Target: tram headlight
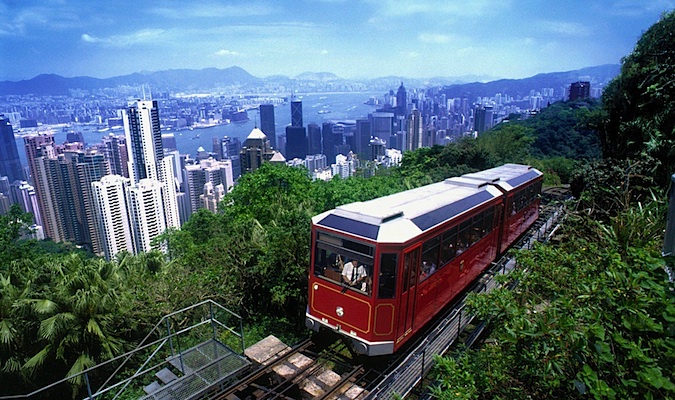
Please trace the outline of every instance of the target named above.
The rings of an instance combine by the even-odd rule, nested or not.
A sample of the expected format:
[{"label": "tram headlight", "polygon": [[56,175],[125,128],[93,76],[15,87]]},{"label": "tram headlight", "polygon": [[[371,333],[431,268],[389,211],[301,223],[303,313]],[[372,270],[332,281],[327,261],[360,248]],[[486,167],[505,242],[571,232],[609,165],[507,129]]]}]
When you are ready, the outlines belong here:
[{"label": "tram headlight", "polygon": [[336,312],[337,316],[342,317],[344,314],[344,309],[342,307],[338,306],[337,308],[336,306]]}]

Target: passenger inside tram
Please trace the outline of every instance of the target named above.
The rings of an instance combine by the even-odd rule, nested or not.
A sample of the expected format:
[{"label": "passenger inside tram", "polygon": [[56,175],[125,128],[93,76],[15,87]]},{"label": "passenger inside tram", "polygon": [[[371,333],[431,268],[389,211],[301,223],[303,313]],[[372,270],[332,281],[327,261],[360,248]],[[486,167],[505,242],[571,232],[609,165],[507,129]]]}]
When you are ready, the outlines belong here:
[{"label": "passenger inside tram", "polygon": [[317,249],[315,265],[315,274],[360,291],[370,294],[372,289],[372,270],[373,266],[362,261],[354,259],[350,259],[340,254],[324,249]]},{"label": "passenger inside tram", "polygon": [[352,260],[346,263],[342,269],[342,278],[345,283],[352,287],[358,288],[363,291],[367,291],[367,285],[368,275],[365,266],[361,264],[356,260]]},{"label": "passenger inside tram", "polygon": [[422,263],[421,273],[420,278],[420,280],[423,280],[427,278],[435,272],[436,272],[436,266],[433,262],[426,260],[425,259]]}]

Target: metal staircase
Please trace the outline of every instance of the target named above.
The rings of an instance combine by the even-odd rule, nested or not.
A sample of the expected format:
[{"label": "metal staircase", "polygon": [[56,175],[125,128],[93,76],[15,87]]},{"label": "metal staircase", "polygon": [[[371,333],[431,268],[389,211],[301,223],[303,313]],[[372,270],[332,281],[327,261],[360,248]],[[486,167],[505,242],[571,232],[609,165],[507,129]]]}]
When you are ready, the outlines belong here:
[{"label": "metal staircase", "polygon": [[84,382],[85,399],[110,399],[127,398],[181,400],[201,398],[220,385],[227,385],[243,369],[252,364],[244,355],[243,323],[240,316],[211,300],[207,300],[164,316],[138,345],[136,349],[87,369],[81,372],[28,394],[0,397],[0,400],[19,399],[55,398],[72,390],[71,382]]}]

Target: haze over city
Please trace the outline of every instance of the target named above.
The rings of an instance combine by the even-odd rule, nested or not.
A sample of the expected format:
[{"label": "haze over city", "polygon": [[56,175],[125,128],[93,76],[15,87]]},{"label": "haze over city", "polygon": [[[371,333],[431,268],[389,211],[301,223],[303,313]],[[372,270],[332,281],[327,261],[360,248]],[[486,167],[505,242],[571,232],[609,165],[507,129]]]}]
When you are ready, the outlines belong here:
[{"label": "haze over city", "polygon": [[547,2],[539,1],[488,0],[460,1],[438,0],[407,2],[391,0],[334,0],[191,2],[174,1],[135,3],[117,1],[99,2],[78,0],[10,1],[0,1],[0,36],[5,57],[0,58],[0,80],[28,79],[44,72],[72,76],[112,77],[145,70],[223,68],[236,65],[257,76],[284,75],[294,76],[306,71],[331,72],[345,78],[374,77],[392,75],[415,77],[482,75],[507,78],[520,78],[543,72],[569,70],[595,65],[617,63],[632,50],[641,33],[658,20],[661,14],[675,6],[675,2],[668,0],[629,1],[621,0]]}]

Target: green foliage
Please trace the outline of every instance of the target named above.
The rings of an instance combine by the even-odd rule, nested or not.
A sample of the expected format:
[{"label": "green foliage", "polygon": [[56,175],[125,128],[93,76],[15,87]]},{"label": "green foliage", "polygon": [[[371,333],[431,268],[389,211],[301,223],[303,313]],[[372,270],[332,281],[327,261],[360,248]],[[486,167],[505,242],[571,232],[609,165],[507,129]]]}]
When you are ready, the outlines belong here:
[{"label": "green foliage", "polygon": [[[644,204],[652,200],[654,195],[653,191],[658,187],[655,179],[659,166],[659,162],[646,155],[644,158],[635,160],[620,160],[608,159],[583,165],[574,176],[571,183],[571,190],[575,197],[579,199],[578,208],[585,210],[588,214],[601,221],[608,222],[610,218],[638,203]],[[663,193],[658,188],[656,193]]]},{"label": "green foliage", "polygon": [[675,34],[675,12],[671,11],[663,15],[661,19],[642,34],[632,53],[624,58],[621,73],[608,85],[603,94],[604,113],[597,116],[596,121],[600,131],[603,153],[606,158],[623,159],[627,158],[638,159],[646,155],[651,156],[660,163],[656,176],[658,182],[664,183],[675,168]]},{"label": "green foliage", "polygon": [[527,164],[531,165],[544,173],[544,186],[556,186],[570,183],[576,175],[583,162],[563,157],[550,157],[552,158],[539,159],[529,158]]},{"label": "green foliage", "polygon": [[23,212],[18,204],[14,204],[6,214],[0,216],[0,273],[3,267],[13,260],[23,257],[27,252],[28,243],[20,241],[21,236],[27,232],[28,227],[32,222],[32,215]]},{"label": "green foliage", "polygon": [[477,143],[485,152],[491,156],[491,164],[496,165],[501,165],[507,163],[525,163],[530,154],[532,145],[536,140],[533,129],[517,124],[508,123],[500,125],[498,129],[491,130],[478,137]]},{"label": "green foliage", "polygon": [[239,218],[243,219],[254,218],[264,225],[273,220],[275,211],[280,208],[284,208],[290,203],[308,205],[311,181],[307,175],[306,170],[299,168],[293,168],[283,165],[265,163],[254,173],[249,173],[242,176],[236,186],[224,199],[220,211],[224,213],[227,218]]},{"label": "green foliage", "polygon": [[[536,246],[534,250],[518,252],[517,259],[521,268],[508,277],[519,284],[515,290],[499,289],[488,294],[471,296],[468,304],[480,317],[489,319],[494,343],[467,352],[456,360],[444,360],[437,372],[442,386],[438,389],[439,399],[458,388],[468,388],[464,398],[579,398],[589,395],[596,398],[675,398],[675,375],[671,368],[675,359],[675,296],[671,290],[657,249],[663,222],[659,203],[629,209],[613,218],[609,226],[580,215],[572,224],[566,225],[564,235],[569,239],[559,246]],[[450,377],[448,368],[466,371]]]},{"label": "green foliage", "polygon": [[[22,259],[13,261],[0,276],[2,299],[0,303],[0,332],[1,342],[0,362],[2,379],[19,378],[16,386],[4,390],[15,390],[22,387],[20,381],[30,382],[34,389],[78,372],[123,352],[130,328],[125,317],[129,312],[123,288],[127,273],[119,265],[101,260],[86,259],[76,254],[65,256],[33,259]],[[72,381],[75,392],[83,383],[80,376]]]},{"label": "green foliage", "polygon": [[421,148],[414,151],[405,153],[399,171],[407,187],[410,188],[439,181],[451,177],[488,168],[495,166],[487,149],[478,145],[477,141],[471,138],[465,138],[457,142],[444,146],[436,146],[429,148]]},{"label": "green foliage", "polygon": [[[591,99],[583,101],[556,102],[543,109],[537,114],[529,118],[520,120],[512,120],[498,125],[488,133],[498,133],[504,131],[505,136],[490,153],[495,154],[504,153],[510,157],[497,160],[497,164],[508,162],[524,162],[529,155],[538,159],[557,158],[580,160],[590,160],[599,158],[601,154],[600,142],[594,121],[594,116],[599,108],[598,102]],[[508,142],[508,138],[515,142]]]}]

